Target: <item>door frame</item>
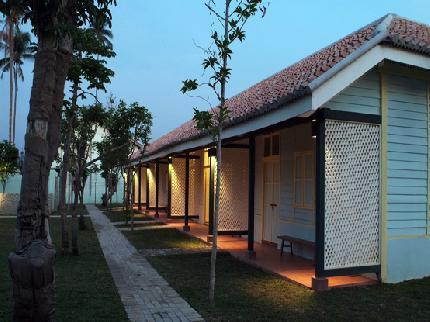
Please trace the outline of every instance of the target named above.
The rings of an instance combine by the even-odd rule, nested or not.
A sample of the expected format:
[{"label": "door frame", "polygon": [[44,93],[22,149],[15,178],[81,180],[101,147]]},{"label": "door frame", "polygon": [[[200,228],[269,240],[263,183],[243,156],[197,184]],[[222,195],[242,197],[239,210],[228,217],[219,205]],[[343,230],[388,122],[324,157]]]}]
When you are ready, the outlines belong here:
[{"label": "door frame", "polygon": [[[265,206],[265,171],[264,171],[266,164],[273,163],[271,164],[278,163],[279,169],[279,173],[277,174],[279,183],[280,183],[280,154],[275,156],[263,157],[263,163],[262,184],[262,218],[261,223],[262,221],[261,232],[261,241],[263,244],[276,245],[278,244],[274,241],[269,241],[264,238],[266,221]],[[273,234],[273,221],[272,219],[272,224],[270,229],[271,233],[271,237]],[[273,175],[275,176],[275,172]]]}]

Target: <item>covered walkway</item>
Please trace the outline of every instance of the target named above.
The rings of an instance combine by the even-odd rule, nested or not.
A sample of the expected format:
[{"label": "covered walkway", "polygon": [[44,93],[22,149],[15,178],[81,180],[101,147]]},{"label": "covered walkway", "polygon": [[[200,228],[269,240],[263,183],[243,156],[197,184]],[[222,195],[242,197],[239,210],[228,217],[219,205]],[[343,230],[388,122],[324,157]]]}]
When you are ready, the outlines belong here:
[{"label": "covered walkway", "polygon": [[[244,262],[268,272],[273,273],[296,283],[312,288],[312,277],[315,276],[315,267],[313,261],[296,256],[292,256],[287,252],[280,256],[280,251],[273,246],[259,243],[254,243],[254,249],[256,253],[255,258],[249,256],[247,249],[247,239],[239,237],[222,235],[218,237],[218,243],[219,249],[230,252],[236,258]],[[339,287],[362,286],[376,284],[377,280],[369,276],[361,275],[355,275],[351,276],[336,276],[328,278],[330,288]],[[185,233],[207,242],[208,226],[190,221],[190,231]],[[173,227],[182,232],[183,221],[179,220],[169,220],[166,227]]]}]

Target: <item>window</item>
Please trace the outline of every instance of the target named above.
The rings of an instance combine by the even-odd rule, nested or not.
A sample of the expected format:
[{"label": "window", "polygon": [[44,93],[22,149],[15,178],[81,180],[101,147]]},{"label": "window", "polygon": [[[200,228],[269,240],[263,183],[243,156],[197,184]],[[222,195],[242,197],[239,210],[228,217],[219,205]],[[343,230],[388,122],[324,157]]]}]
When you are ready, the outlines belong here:
[{"label": "window", "polygon": [[281,155],[280,154],[280,137],[278,134],[274,135],[268,136],[264,138],[264,157],[277,156]]},{"label": "window", "polygon": [[311,151],[295,153],[294,158],[294,207],[299,208],[314,209],[314,167],[313,156]]}]

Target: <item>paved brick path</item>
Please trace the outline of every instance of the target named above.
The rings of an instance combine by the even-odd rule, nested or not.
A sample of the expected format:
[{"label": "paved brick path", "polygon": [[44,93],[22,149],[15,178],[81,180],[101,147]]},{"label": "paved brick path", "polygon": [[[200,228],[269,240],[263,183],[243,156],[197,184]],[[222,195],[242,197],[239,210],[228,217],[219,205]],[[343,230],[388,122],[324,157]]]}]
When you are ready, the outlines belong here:
[{"label": "paved brick path", "polygon": [[87,205],[87,209],[89,213],[109,267],[127,313],[131,321],[203,321],[202,317],[183,299],[177,294],[149,263],[128,241],[111,223],[107,217],[93,205]]}]

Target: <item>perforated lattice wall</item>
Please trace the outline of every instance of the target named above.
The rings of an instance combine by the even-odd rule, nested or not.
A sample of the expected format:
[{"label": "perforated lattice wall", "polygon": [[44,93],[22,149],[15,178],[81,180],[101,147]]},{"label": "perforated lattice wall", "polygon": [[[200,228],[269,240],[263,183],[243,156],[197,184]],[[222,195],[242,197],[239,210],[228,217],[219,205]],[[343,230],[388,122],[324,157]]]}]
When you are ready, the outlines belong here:
[{"label": "perforated lattice wall", "polygon": [[147,172],[146,167],[142,167],[141,170],[141,199],[142,203],[146,203],[146,178]]},{"label": "perforated lattice wall", "polygon": [[324,269],[335,269],[351,267],[376,265],[380,264],[379,255],[379,195],[380,179],[379,175],[380,145],[380,129],[378,125],[372,124],[327,120],[325,124],[325,204]]},{"label": "perforated lattice wall", "polygon": [[159,190],[159,207],[167,207],[168,201],[168,165],[166,164],[160,163],[159,166],[160,172],[159,183],[160,185]]},{"label": "perforated lattice wall", "polygon": [[202,208],[203,199],[202,188],[202,174],[201,159],[190,159],[190,167],[189,200],[189,215],[199,215]]},{"label": "perforated lattice wall", "polygon": [[150,164],[150,166],[147,171],[149,172],[147,172],[149,183],[149,199],[150,207],[155,207],[156,205],[156,189],[155,185],[156,181],[156,165],[154,164]]},{"label": "perforated lattice wall", "polygon": [[[183,216],[185,212],[185,204],[184,200],[185,196],[185,179],[186,159],[182,158],[173,158],[172,162],[171,179],[172,188],[171,197],[171,215],[173,216],[178,215]],[[202,174],[201,159],[190,159],[189,187],[189,194],[188,215],[200,215],[200,211],[202,207],[203,200],[202,187]]]},{"label": "perforated lattice wall", "polygon": [[244,231],[248,229],[248,150],[244,149],[222,149],[222,156],[221,184],[220,199],[219,222],[218,227],[219,231]]},{"label": "perforated lattice wall", "polygon": [[184,215],[184,208],[185,186],[185,159],[181,158],[172,158],[171,173],[171,216],[178,215]]}]

